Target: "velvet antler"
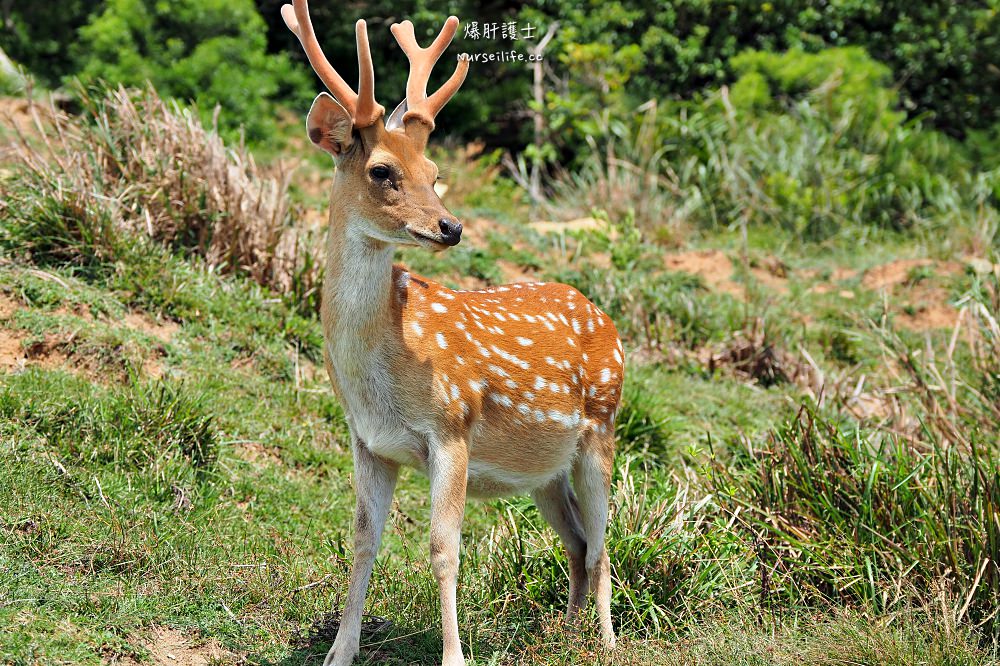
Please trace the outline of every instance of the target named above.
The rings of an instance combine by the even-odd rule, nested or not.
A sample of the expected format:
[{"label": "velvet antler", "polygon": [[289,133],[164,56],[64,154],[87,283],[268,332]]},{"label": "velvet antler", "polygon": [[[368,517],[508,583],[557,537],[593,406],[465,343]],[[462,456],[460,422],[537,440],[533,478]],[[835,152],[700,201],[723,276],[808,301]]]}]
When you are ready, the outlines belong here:
[{"label": "velvet antler", "polygon": [[421,48],[416,40],[413,24],[408,20],[392,25],[390,30],[411,64],[406,87],[406,110],[402,121],[419,120],[433,129],[435,117],[456,92],[465,80],[469,67],[469,59],[460,56],[455,72],[435,93],[428,97],[426,88],[433,67],[453,39],[459,24],[457,17],[451,16],[446,21],[441,31],[429,47]]},{"label": "velvet antler", "polygon": [[307,0],[293,0],[293,5],[284,5],[281,9],[281,14],[287,26],[299,39],[311,65],[319,77],[339,103],[351,114],[355,128],[361,128],[373,125],[384,113],[384,108],[375,101],[374,90],[374,73],[365,20],[358,20],[356,24],[356,35],[359,69],[359,84],[357,93],[349,86],[328,61],[319,44],[309,16]]}]

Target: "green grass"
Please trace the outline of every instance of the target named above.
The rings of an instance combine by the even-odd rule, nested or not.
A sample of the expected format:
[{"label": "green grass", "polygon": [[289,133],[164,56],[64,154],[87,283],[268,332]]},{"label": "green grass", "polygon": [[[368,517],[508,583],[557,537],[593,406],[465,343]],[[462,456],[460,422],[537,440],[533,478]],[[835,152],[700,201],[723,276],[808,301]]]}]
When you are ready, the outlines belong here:
[{"label": "green grass", "polygon": [[[585,615],[580,632],[562,625],[568,563],[557,539],[526,498],[469,504],[464,529],[458,617],[470,664],[987,664],[1000,658],[995,608],[1000,607],[1000,469],[996,466],[1000,357],[996,277],[926,267],[908,272],[889,298],[865,287],[864,271],[902,256],[951,258],[917,236],[875,231],[865,241],[804,243],[793,233],[750,227],[745,249],[736,231],[695,239],[691,248],[722,250],[733,262],[733,292],[717,290],[703,277],[665,269],[668,250],[626,220],[614,220],[618,233],[541,237],[527,229],[525,210],[498,211],[511,186],[486,165],[469,166],[456,156],[452,179],[461,183],[464,168],[480,182],[453,206],[462,216],[491,215],[481,243],[439,254],[403,252],[409,266],[448,281],[499,282],[509,266],[576,285],[614,318],[631,355],[621,414],[608,541],[615,584],[612,611],[621,642],[613,656],[600,651],[592,615]],[[69,206],[54,187],[35,188],[15,170],[0,186],[13,193],[0,208],[0,349],[26,358],[0,377],[0,664],[149,662],[152,635],[163,626],[220,646],[239,664],[319,664],[333,638],[351,564],[352,469],[345,418],[324,377],[321,328],[314,312],[238,270],[222,274],[194,248],[156,242],[118,228],[98,205]],[[401,477],[366,611],[389,622],[364,636],[360,663],[433,664],[440,659],[439,608],[428,560],[429,493],[426,478],[406,470]],[[967,307],[966,336],[952,345],[949,330],[913,331],[892,326],[927,288]],[[758,279],[773,257],[788,268],[779,289]],[[881,401],[875,416],[856,415],[856,392]]]},{"label": "green grass", "polygon": [[[13,663],[102,663],[117,656],[147,659],[147,648],[135,633],[162,625],[214,640],[252,663],[299,664],[324,652],[335,631],[335,612],[349,573],[352,494],[345,424],[314,359],[318,323],[295,314],[258,287],[237,278],[221,278],[193,262],[139,244],[128,266],[90,273],[71,265],[46,265],[45,278],[27,264],[0,267],[0,288],[20,306],[3,325],[27,335],[76,336],[77,340],[134,340],[138,357],[162,353],[163,377],[155,380],[131,365],[125,374],[111,372],[99,345],[75,342],[66,367],[3,375],[0,396],[2,559],[0,622],[17,629],[0,637],[0,654]],[[808,484],[819,468],[799,467],[796,455],[776,449],[778,487],[805,492],[808,506],[759,484],[755,460],[745,452],[783,420],[793,424],[798,389],[785,383],[763,390],[722,369],[712,373],[690,360],[637,367],[630,375],[619,433],[621,450],[610,539],[616,582],[613,611],[623,642],[614,663],[834,663],[845,654],[864,662],[907,663],[916,655],[930,663],[986,663],[990,642],[964,624],[957,634],[934,606],[920,607],[931,581],[924,581],[892,605],[878,595],[899,581],[874,579],[847,604],[834,592],[846,558],[863,567],[865,550],[837,548],[838,522],[811,538],[829,557],[791,571],[762,593],[759,556],[760,514],[790,506],[800,519],[828,525],[823,497],[864,497],[864,484],[820,492]],[[559,619],[566,592],[566,558],[528,500],[471,505],[466,523],[460,614],[466,648],[477,664],[589,662],[600,655],[592,631],[566,638]],[[388,629],[364,638],[366,663],[435,663],[440,645],[435,587],[426,561],[427,481],[409,472],[402,479],[368,609],[392,622]],[[180,324],[166,343],[123,327],[122,316],[137,305]],[[864,466],[863,442],[846,434],[832,449]],[[804,447],[792,424],[773,442]],[[769,536],[768,558],[797,547]],[[904,457],[893,468],[900,477],[924,464]],[[908,544],[934,532],[911,524]],[[954,516],[972,540],[982,527]],[[927,564],[944,560],[937,550],[915,556]],[[891,571],[896,562],[876,562],[878,575]],[[861,469],[844,476],[862,483],[869,473]],[[723,330],[713,328],[707,339],[724,340]],[[969,607],[980,617],[984,600]]]}]

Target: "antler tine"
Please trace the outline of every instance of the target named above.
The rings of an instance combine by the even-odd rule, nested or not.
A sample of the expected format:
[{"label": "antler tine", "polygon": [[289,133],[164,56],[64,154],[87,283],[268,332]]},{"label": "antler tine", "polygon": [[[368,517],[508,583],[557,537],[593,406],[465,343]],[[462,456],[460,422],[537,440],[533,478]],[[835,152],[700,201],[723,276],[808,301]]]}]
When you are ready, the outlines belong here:
[{"label": "antler tine", "polygon": [[469,66],[469,60],[461,57],[454,73],[444,85],[428,98],[426,89],[432,69],[453,39],[459,24],[457,17],[451,15],[446,21],[440,32],[429,47],[423,48],[417,43],[413,24],[408,20],[391,26],[391,31],[410,62],[410,69],[406,89],[406,104],[408,109],[403,117],[404,121],[414,117],[434,128],[435,117],[463,83],[467,74]]},{"label": "antler tine", "polygon": [[360,18],[356,23],[356,37],[359,71],[359,84],[357,100],[357,106],[354,112],[354,127],[366,127],[375,123],[384,113],[384,107],[376,102],[374,94],[374,73],[371,53],[368,38],[366,22]]},{"label": "antler tine", "polygon": [[318,42],[310,19],[307,0],[293,0],[293,5],[282,5],[281,14],[287,26],[299,39],[311,65],[321,80],[333,95],[352,116],[354,126],[360,128],[373,125],[384,112],[384,108],[374,100],[374,74],[365,21],[359,20],[356,25],[356,34],[359,68],[359,93],[356,93],[330,64]]}]

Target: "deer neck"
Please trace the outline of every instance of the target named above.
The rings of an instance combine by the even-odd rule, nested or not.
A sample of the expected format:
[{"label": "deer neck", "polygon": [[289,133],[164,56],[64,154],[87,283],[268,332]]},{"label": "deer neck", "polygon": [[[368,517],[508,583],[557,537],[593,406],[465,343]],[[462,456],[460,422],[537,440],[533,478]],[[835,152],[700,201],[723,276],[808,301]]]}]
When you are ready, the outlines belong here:
[{"label": "deer neck", "polygon": [[359,362],[383,346],[394,329],[393,323],[394,299],[392,262],[395,246],[367,235],[363,230],[366,226],[348,204],[352,197],[344,196],[335,187],[332,199],[327,247],[327,261],[323,292],[322,319],[329,352],[335,365],[347,363],[352,359]]}]

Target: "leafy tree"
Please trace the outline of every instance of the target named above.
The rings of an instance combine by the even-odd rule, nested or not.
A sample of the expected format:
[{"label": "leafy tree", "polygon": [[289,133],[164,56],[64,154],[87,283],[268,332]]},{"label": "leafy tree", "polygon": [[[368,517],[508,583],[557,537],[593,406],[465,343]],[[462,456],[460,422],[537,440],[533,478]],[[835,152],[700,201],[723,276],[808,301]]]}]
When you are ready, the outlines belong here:
[{"label": "leafy tree", "polygon": [[16,2],[12,0],[0,0],[0,14],[2,14],[3,26],[0,30],[0,46],[8,56],[25,67],[46,86],[56,86],[63,77],[75,69],[68,46],[76,42],[78,29],[87,23],[90,16],[104,4],[103,0],[59,0],[58,11],[54,11],[52,3],[42,2]]},{"label": "leafy tree", "polygon": [[100,13],[79,30],[79,40],[74,50],[80,78],[86,82],[100,81],[141,87],[148,79],[164,94],[196,102],[204,114],[210,115],[216,105],[221,106],[220,122],[231,132],[242,123],[251,139],[263,138],[273,131],[274,102],[278,99],[305,98],[306,78],[283,54],[269,55],[266,51],[266,26],[250,0],[108,0]]},{"label": "leafy tree", "polygon": [[[572,54],[586,44],[599,44],[613,51],[639,46],[644,62],[626,86],[634,105],[652,98],[685,97],[732,81],[740,74],[732,68],[733,58],[747,49],[777,52],[796,49],[811,53],[833,46],[859,45],[889,68],[900,89],[901,102],[912,115],[931,114],[930,123],[954,136],[964,136],[968,129],[989,127],[1000,119],[1000,0],[978,0],[957,3],[944,0],[917,2],[898,0],[818,0],[761,2],[757,0],[637,0],[600,1],[540,0],[521,14],[539,21],[560,20],[565,27],[558,35],[553,50],[572,60]],[[566,67],[557,73],[562,78],[576,72]]]}]

